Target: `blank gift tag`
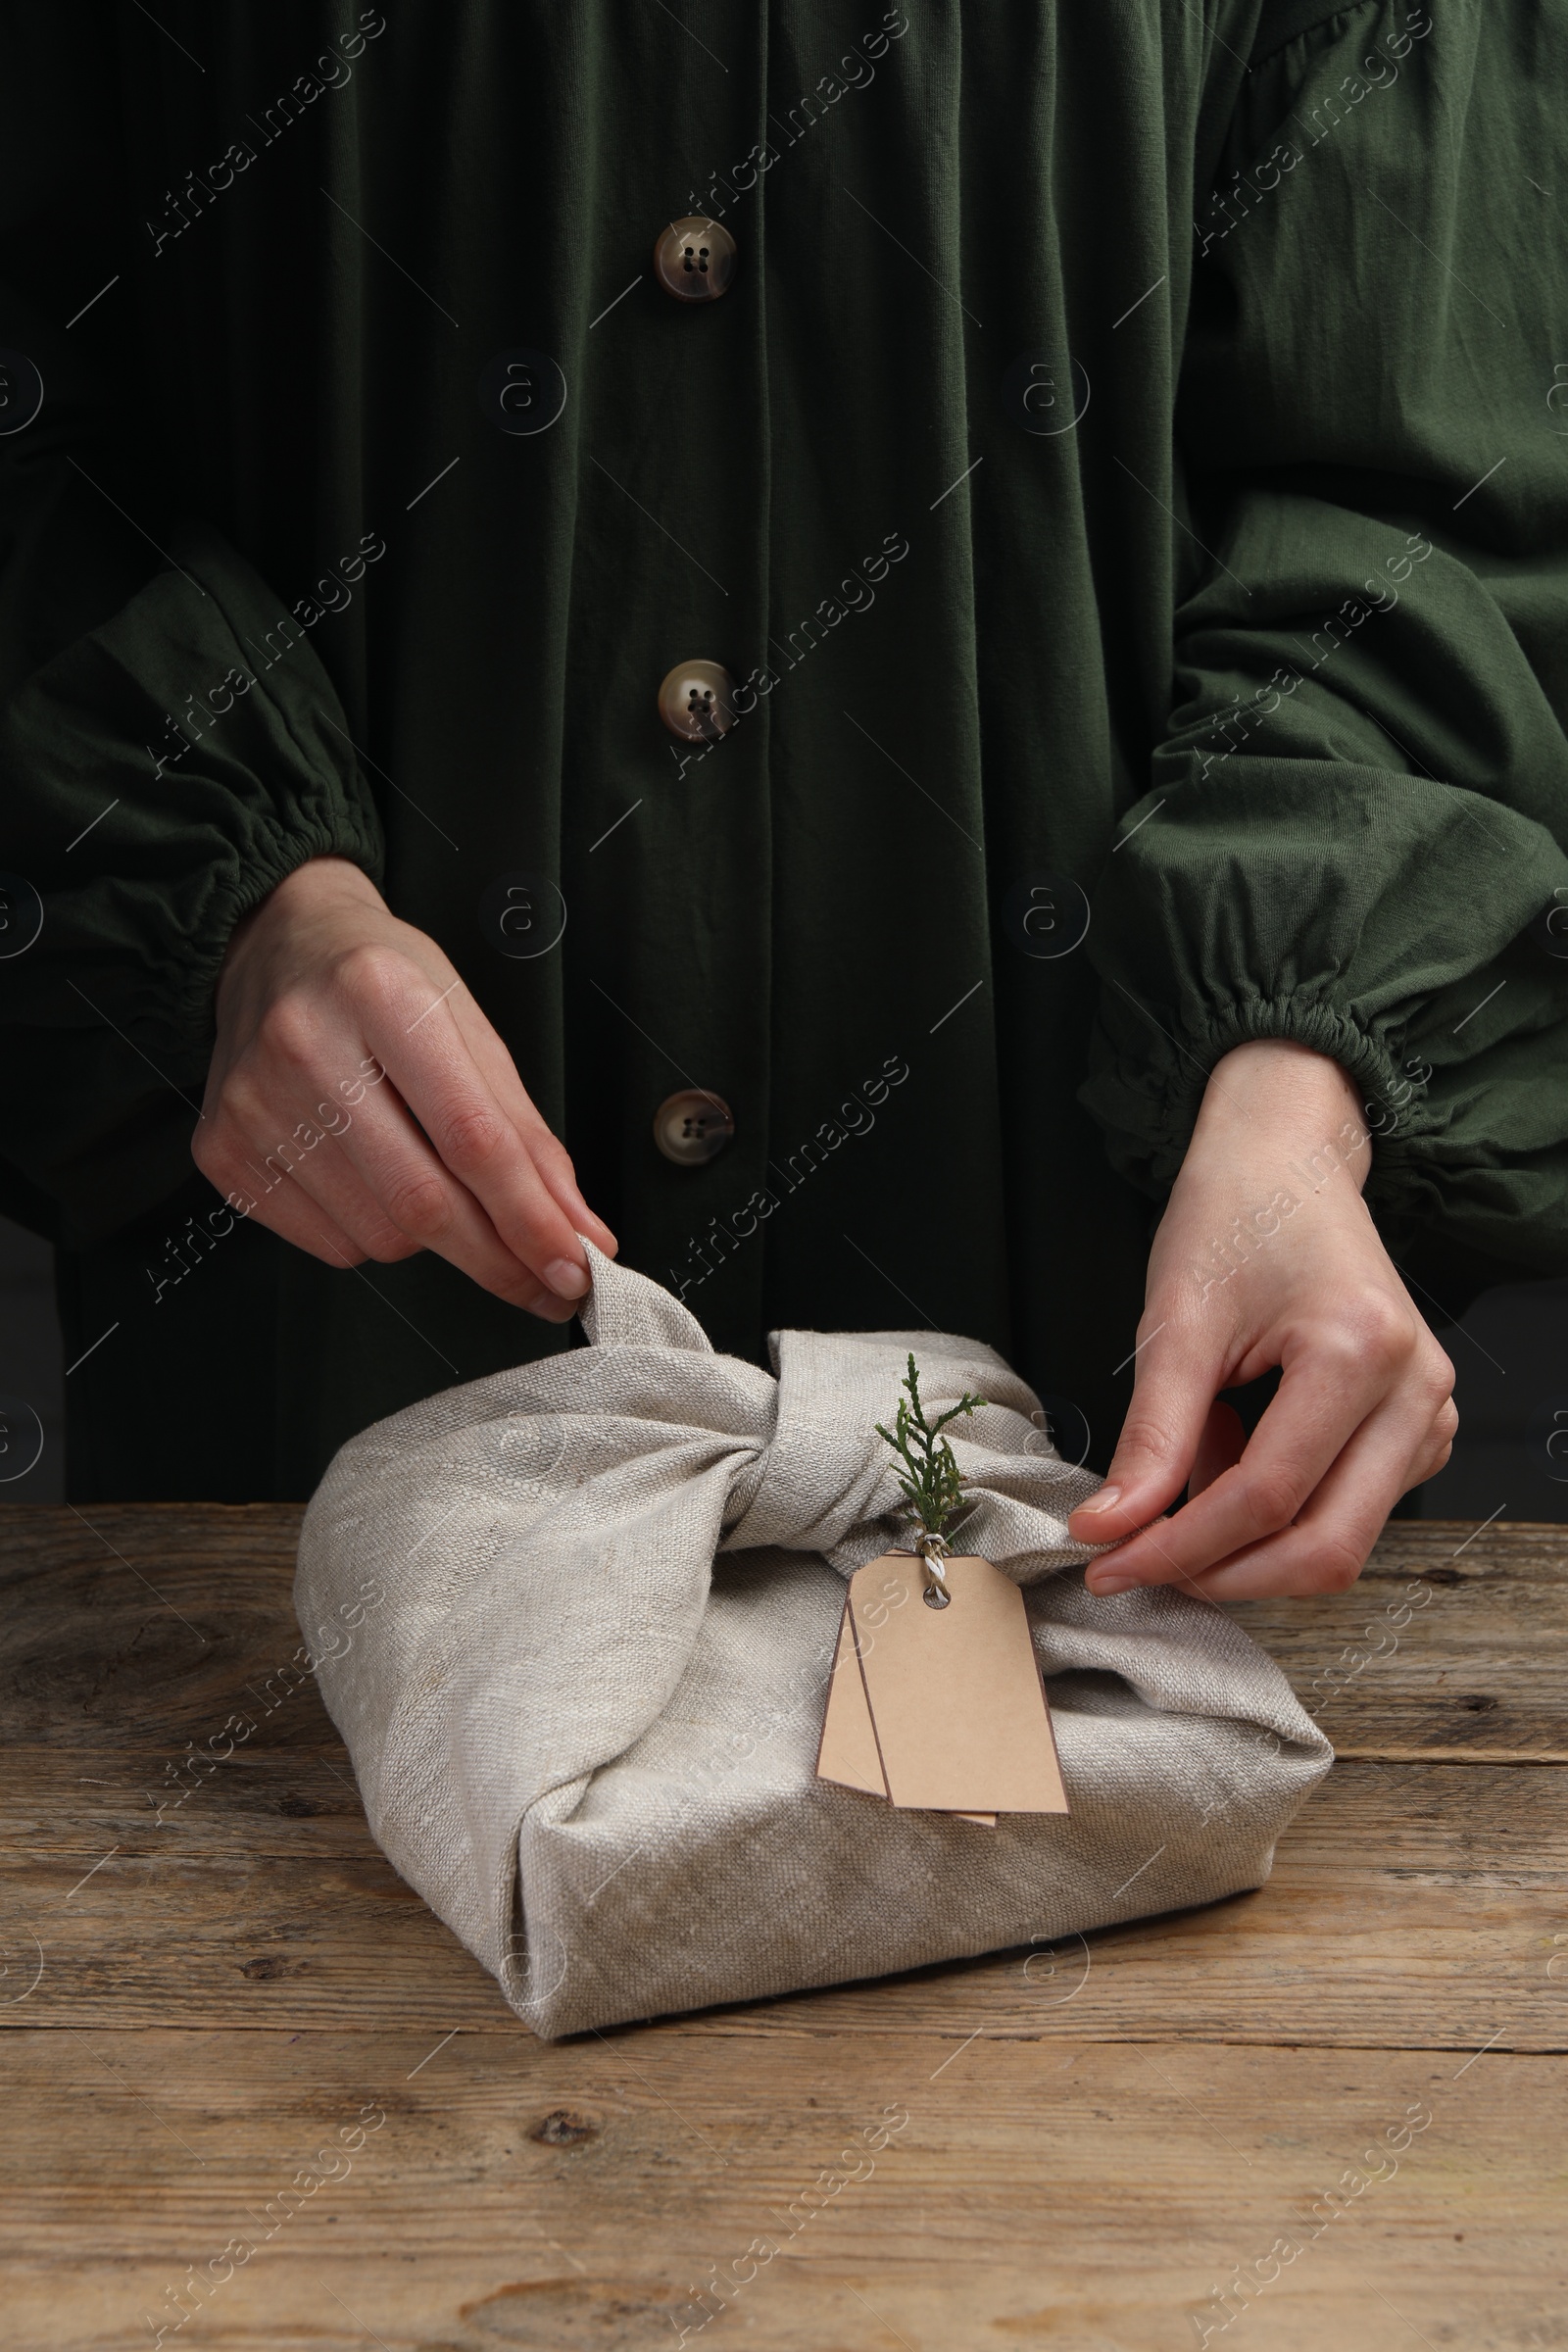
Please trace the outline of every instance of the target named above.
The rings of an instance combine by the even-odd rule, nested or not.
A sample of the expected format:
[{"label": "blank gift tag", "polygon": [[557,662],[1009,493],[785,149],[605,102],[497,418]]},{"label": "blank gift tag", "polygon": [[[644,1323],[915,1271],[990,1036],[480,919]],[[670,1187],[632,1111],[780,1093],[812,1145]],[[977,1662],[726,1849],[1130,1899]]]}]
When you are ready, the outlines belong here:
[{"label": "blank gift tag", "polygon": [[[888,1790],[854,1633],[848,1593],[846,1594],[817,1760],[817,1777],[887,1799]],[[959,1812],[956,1817],[994,1828],[997,1820],[993,1813]]]},{"label": "blank gift tag", "polygon": [[894,1805],[977,1815],[1009,1812],[1063,1813],[1069,1811],[1021,1590],[990,1562],[975,1556],[949,1558],[943,1566],[952,1596],[946,1608],[926,1603],[923,1563],[913,1555],[887,1554],[861,1568],[851,1581],[848,1606],[885,1784]]},{"label": "blank gift tag", "polygon": [[886,1798],[888,1790],[854,1638],[848,1593],[846,1594],[835,1660],[831,1678],[816,1769],[818,1777]]},{"label": "blank gift tag", "polygon": [[[886,1797],[886,1784],[870,1701],[865,1692],[848,1592],[844,1596],[844,1615],[839,1620],[839,1643],[827,1689],[827,1706],[823,1715],[823,1738],[814,1758],[817,1781],[837,1781],[839,1788],[859,1788],[870,1797]],[[998,1828],[995,1813],[955,1813],[955,1821],[978,1821],[983,1831]]]}]

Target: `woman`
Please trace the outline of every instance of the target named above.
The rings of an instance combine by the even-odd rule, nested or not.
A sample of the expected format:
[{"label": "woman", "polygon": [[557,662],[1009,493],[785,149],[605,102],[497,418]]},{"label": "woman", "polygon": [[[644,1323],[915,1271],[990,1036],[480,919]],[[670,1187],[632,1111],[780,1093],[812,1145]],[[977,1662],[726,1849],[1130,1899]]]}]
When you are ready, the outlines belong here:
[{"label": "woman", "polygon": [[[1452,1370],[1427,1327],[1492,1279],[1568,1269],[1564,969],[1551,911],[1568,889],[1566,303],[1556,254],[1568,26],[1528,0],[1440,14],[1399,0],[894,9],[761,8],[507,5],[140,10],[115,2],[57,24],[15,12],[7,32],[11,413],[4,744],[17,913],[10,960],[12,1208],[59,1238],[75,1494],[303,1495],[344,1436],[432,1389],[567,1343],[588,1237],[671,1284],[721,1348],[760,1359],[772,1325],[959,1330],[1002,1348],[1045,1396],[1056,1439],[1110,1471],[1072,1532],[1120,1545],[1092,1584],[1173,1580],[1221,1597],[1345,1585],[1397,1497],[1447,1458]],[[1219,1393],[1277,1367],[1281,1385],[1250,1442]]]}]

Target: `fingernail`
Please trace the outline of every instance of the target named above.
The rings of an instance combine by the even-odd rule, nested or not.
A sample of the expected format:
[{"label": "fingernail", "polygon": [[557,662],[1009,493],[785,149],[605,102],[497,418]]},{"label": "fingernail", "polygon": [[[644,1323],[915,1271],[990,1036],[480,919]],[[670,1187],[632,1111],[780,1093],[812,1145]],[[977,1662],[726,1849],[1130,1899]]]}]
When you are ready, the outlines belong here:
[{"label": "fingernail", "polygon": [[1106,1576],[1086,1580],[1087,1587],[1093,1593],[1108,1595],[1134,1589],[1137,1583],[1136,1579],[1123,1576]]},{"label": "fingernail", "polygon": [[568,1298],[578,1298],[590,1289],[590,1277],[584,1268],[563,1258],[551,1262],[544,1268],[544,1279],[551,1289],[560,1296]]},{"label": "fingernail", "polygon": [[1108,1509],[1120,1501],[1123,1490],[1118,1486],[1106,1485],[1100,1490],[1089,1499],[1077,1507],[1072,1516],[1082,1516]]}]

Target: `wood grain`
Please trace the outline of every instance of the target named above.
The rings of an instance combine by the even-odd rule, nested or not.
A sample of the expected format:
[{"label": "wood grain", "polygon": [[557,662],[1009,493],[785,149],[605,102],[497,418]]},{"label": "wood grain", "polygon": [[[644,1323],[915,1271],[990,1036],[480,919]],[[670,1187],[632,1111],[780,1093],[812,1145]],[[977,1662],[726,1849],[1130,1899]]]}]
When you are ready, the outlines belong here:
[{"label": "wood grain", "polygon": [[[1058,1944],[677,2020],[674,2031],[735,2035],[999,2033],[1068,2039],[1163,2039],[1176,2016],[1191,2040],[1468,2048],[1501,2023],[1503,2048],[1552,2050],[1568,2044],[1568,1986],[1544,1976],[1568,1921],[1568,1811],[1559,1775],[1538,1769],[1348,1764],[1335,1770],[1281,1841],[1272,1880],[1258,1892]],[[312,1838],[321,1824],[246,1802],[245,1780],[273,1777],[276,1759],[231,1769],[166,1846],[134,1812],[117,1844],[114,1818],[89,1838],[74,1822],[53,1839],[40,1828],[6,1858],[8,1935],[16,1968],[46,1963],[27,2003],[27,2023],[271,2027],[375,2032],[405,2018],[421,2031],[494,2026],[509,2015],[492,1981],[381,1858],[362,1821],[337,1820],[330,1838]]]},{"label": "wood grain", "polygon": [[[193,2266],[257,2249],[206,2298],[190,2335],[218,2347],[358,2345],[654,2352],[702,2317],[691,2290],[772,2248],[698,2341],[735,2335],[775,2352],[935,2352],[1021,2343],[1143,2352],[1199,2340],[1194,2316],[1223,2316],[1212,2290],[1255,2271],[1282,2237],[1299,2250],[1257,2293],[1236,2338],[1283,2352],[1389,2352],[1419,2335],[1444,2348],[1562,2341],[1559,2203],[1565,2133],[1555,2067],[1538,2058],[1193,2048],[1177,2038],[1138,2048],[980,2041],[942,2054],[923,2035],[749,2048],[639,2034],[546,2047],[517,2032],[463,2034],[437,2050],[413,2034],[270,2039],[264,2068],[250,2034],[34,2034],[16,2036],[0,2227],[18,2249],[10,2299],[29,2344],[132,2344]],[[338,2176],[293,2205],[281,2195],[302,2168],[333,2172],[344,2127],[367,2110],[385,2119]],[[863,2135],[908,2118],[879,2153]]]},{"label": "wood grain", "polygon": [[1358,1584],[1346,1593],[1318,1598],[1231,1604],[1227,1611],[1276,1657],[1342,1755],[1568,1762],[1568,1547],[1559,1529],[1494,1526],[1480,1533],[1439,1523],[1392,1522]]},{"label": "wood grain", "polygon": [[[187,1740],[205,1741],[240,1709],[258,1717],[249,1746],[338,1744],[309,1687],[290,1695],[301,1641],[290,1600],[300,1510],[292,1506],[94,1506],[90,1523],[71,1511],[24,1506],[2,1514],[0,1698],[9,1735],[23,1744],[106,1744],[177,1756]],[[1390,1522],[1360,1582],[1348,1592],[1300,1600],[1231,1603],[1228,1611],[1276,1656],[1339,1748],[1361,1754],[1449,1753],[1480,1758],[1568,1757],[1568,1548],[1558,1528],[1495,1524],[1479,1532],[1446,1523]],[[1367,1626],[1397,1646],[1357,1669],[1344,1655],[1373,1649]]]},{"label": "wood grain", "polygon": [[[1271,1883],[1255,1894],[1050,1947],[541,2045],[510,2016],[490,1981],[394,1874],[368,1838],[346,1757],[297,1658],[290,1595],[297,1510],[169,1507],[0,1513],[0,1952],[6,2130],[0,2138],[7,2343],[89,2352],[165,2336],[241,2352],[649,2349],[743,2337],[758,2352],[958,2352],[1041,2343],[1062,2352],[1143,2352],[1208,2341],[1290,2352],[1568,2345],[1561,2249],[1568,1977],[1568,1544],[1558,1529],[1394,1524],[1351,1593],[1231,1610],[1282,1663],[1342,1756],[1281,1843]],[[1308,2210],[1417,2108],[1431,2121],[1334,2219]],[[366,2109],[386,2118],[337,2178],[282,2195]],[[910,2120],[855,2180],[839,2154],[889,2106]],[[230,1756],[192,1766],[238,1715],[252,1726]],[[691,2301],[713,2264],[731,2279],[728,2305]]]}]

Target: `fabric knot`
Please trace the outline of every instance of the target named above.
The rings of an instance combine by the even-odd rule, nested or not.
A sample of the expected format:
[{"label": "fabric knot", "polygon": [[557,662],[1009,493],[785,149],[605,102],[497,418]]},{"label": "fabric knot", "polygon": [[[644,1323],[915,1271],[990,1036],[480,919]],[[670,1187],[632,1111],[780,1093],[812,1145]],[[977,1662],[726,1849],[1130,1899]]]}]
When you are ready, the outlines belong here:
[{"label": "fabric knot", "polygon": [[901,1503],[886,1446],[875,1433],[786,1418],[782,1411],[776,1433],[730,1494],[738,1515],[727,1519],[722,1550],[774,1547],[833,1554],[858,1525],[881,1520]]}]

